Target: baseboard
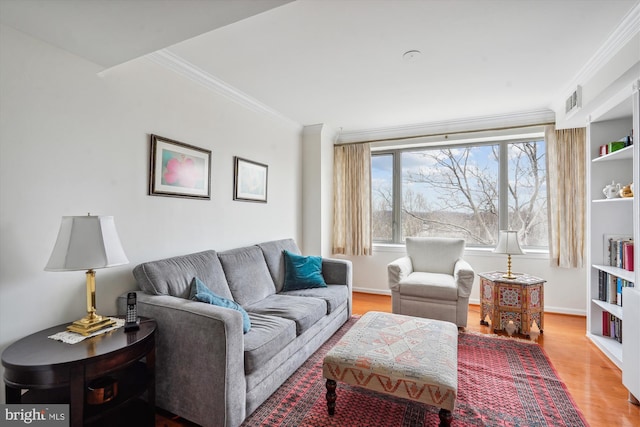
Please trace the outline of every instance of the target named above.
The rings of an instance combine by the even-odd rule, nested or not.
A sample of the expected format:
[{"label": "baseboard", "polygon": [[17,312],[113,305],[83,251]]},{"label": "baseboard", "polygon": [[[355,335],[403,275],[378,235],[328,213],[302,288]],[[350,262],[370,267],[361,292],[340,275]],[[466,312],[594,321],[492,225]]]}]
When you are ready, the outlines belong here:
[{"label": "baseboard", "polygon": [[354,287],[351,289],[355,292],[371,294],[384,295],[391,296],[391,294],[390,290],[381,290],[377,289],[365,288]]},{"label": "baseboard", "polygon": [[569,308],[557,307],[551,307],[545,306],[545,307],[544,311],[550,313],[562,314],[576,316],[586,317],[586,310],[568,309]]},{"label": "baseboard", "polygon": [[[553,313],[569,315],[586,317],[586,310],[581,310],[562,307],[557,307],[545,305],[544,310],[545,313]],[[468,304],[479,306],[480,304],[480,299],[470,299]]]},{"label": "baseboard", "polygon": [[[544,312],[578,316],[586,317],[586,310],[581,310],[562,307],[545,306]],[[390,296],[391,294],[390,290],[384,290],[367,288],[353,287],[353,292]],[[481,301],[478,299],[469,299],[469,304],[479,306]]]}]

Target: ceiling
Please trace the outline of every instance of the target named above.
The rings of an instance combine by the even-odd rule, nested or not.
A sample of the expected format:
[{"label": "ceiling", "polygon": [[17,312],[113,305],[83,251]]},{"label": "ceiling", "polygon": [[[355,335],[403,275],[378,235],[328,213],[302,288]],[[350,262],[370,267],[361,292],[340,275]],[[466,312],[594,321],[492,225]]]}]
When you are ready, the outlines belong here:
[{"label": "ceiling", "polygon": [[294,0],[90,0],[0,0],[0,23],[10,26],[108,68],[125,62],[259,13]]},{"label": "ceiling", "polygon": [[[208,75],[246,97],[302,125],[325,123],[347,132],[404,127],[426,123],[547,110],[571,91],[571,83],[639,0],[311,0],[0,0],[0,22],[54,44],[107,68],[158,50]],[[413,50],[421,52],[404,61],[403,53]]]}]

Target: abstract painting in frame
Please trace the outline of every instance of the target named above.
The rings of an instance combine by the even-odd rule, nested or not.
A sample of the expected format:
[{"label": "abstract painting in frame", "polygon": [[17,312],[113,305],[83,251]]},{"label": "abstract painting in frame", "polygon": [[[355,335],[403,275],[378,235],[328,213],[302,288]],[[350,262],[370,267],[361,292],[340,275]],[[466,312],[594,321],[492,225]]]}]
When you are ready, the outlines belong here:
[{"label": "abstract painting in frame", "polygon": [[152,134],[151,139],[149,184],[149,195],[203,199],[211,199],[211,151],[177,141]]},{"label": "abstract painting in frame", "polygon": [[236,156],[234,159],[234,200],[267,203],[267,198],[268,166],[260,163],[241,158]]}]

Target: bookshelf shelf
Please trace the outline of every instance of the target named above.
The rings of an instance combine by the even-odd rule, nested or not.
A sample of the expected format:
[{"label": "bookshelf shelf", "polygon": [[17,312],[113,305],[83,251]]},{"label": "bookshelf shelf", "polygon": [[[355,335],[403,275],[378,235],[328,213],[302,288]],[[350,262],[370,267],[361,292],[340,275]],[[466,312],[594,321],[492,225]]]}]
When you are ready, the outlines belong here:
[{"label": "bookshelf shelf", "polygon": [[614,339],[591,333],[587,333],[587,335],[592,341],[618,368],[623,369],[622,363],[623,351],[623,345]]},{"label": "bookshelf shelf", "polygon": [[592,159],[592,163],[607,161],[621,160],[628,159],[633,159],[633,146],[629,146],[622,149],[609,154]]},{"label": "bookshelf shelf", "polygon": [[615,276],[631,282],[635,281],[634,271],[630,271],[620,268],[612,266],[604,265],[599,265],[595,264],[591,266],[596,269],[604,271]]},{"label": "bookshelf shelf", "polygon": [[601,307],[604,310],[608,312],[622,320],[623,320],[623,311],[621,306],[620,308],[620,306],[595,299],[593,299],[592,302],[597,305]]},{"label": "bookshelf shelf", "polygon": [[594,203],[611,203],[628,204],[631,206],[633,203],[634,198],[632,197],[626,197],[624,198],[600,199],[595,199],[591,201]]},{"label": "bookshelf shelf", "polygon": [[[608,265],[618,265],[615,256],[624,256],[623,263],[628,262],[628,243],[618,246],[631,239],[635,242],[640,241],[640,197],[605,199],[602,189],[613,182],[623,185],[633,183],[637,192],[640,187],[640,99],[639,79],[610,100],[603,103],[598,118],[587,123],[587,196],[591,201],[587,206],[587,229],[588,241],[586,254],[587,262],[591,267],[587,273],[587,336],[622,372],[623,383],[634,397],[640,397],[640,361],[637,356],[640,349],[640,329],[637,324],[640,319],[640,257],[636,243],[633,252],[633,262],[636,272]],[[600,147],[614,141],[618,141],[627,135],[633,135],[634,144],[600,157]],[[621,325],[622,343],[609,336],[617,333]],[[605,321],[611,315],[611,328]],[[615,302],[621,296],[622,306]],[[617,114],[606,114],[614,109]]]}]

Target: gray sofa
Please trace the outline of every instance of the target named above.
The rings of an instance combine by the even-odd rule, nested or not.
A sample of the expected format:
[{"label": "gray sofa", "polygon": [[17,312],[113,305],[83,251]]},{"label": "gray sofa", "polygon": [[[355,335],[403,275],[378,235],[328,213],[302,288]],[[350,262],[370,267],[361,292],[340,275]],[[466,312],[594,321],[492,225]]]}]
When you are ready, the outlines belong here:
[{"label": "gray sofa", "polygon": [[[263,402],[314,352],[351,317],[352,305],[351,262],[344,260],[322,258],[322,275],[328,287],[283,292],[284,274],[283,250],[301,254],[296,244],[291,238],[220,252],[212,250],[140,264],[132,271],[141,291],[137,291],[138,315],[155,319],[158,325],[156,340],[156,406],[203,426],[237,426]],[[249,314],[251,329],[244,335],[242,315],[239,311],[190,300],[190,284],[196,276],[215,294],[236,301]],[[126,293],[117,300],[119,314],[126,312]]]}]

